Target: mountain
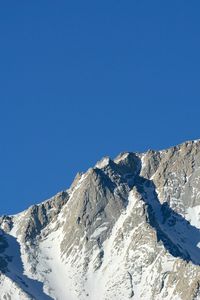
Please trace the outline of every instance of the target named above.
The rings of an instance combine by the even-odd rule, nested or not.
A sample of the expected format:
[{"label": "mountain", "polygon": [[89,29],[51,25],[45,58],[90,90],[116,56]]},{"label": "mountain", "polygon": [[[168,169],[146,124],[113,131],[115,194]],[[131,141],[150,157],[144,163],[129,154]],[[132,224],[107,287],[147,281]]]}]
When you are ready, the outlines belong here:
[{"label": "mountain", "polygon": [[147,300],[174,299],[192,300],[200,299],[200,140],[187,142],[163,151],[154,151],[150,150],[145,153],[123,153],[113,160],[108,157],[104,158],[83,174],[78,174],[69,189],[40,204],[32,206],[19,214],[10,216],[3,215],[0,219],[0,300],[20,300],[31,299],[48,300],[52,299],[63,300],[123,300],[130,299],[137,300],[142,299]]}]

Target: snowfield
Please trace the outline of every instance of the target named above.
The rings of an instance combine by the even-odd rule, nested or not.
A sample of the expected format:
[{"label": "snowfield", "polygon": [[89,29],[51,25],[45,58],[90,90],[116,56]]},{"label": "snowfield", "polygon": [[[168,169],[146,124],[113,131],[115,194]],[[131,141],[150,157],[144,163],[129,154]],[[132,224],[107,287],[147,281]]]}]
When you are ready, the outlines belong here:
[{"label": "snowfield", "polygon": [[0,300],[48,300],[52,299],[63,300],[162,300],[200,300],[200,141],[191,141],[163,151],[149,151],[145,153],[122,153],[115,160],[105,157],[84,174],[78,174],[71,187],[38,205],[34,205],[21,213],[11,216],[1,216],[0,224]]}]

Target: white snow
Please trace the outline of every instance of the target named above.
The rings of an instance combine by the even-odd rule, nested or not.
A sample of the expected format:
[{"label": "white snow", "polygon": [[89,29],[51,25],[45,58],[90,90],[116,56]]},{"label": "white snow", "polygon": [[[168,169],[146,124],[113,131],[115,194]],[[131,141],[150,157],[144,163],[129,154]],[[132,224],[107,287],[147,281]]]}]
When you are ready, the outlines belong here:
[{"label": "white snow", "polygon": [[108,226],[104,226],[105,223],[103,224],[96,229],[95,232],[91,235],[91,239],[98,237],[101,233],[108,229]]},{"label": "white snow", "polygon": [[[137,229],[136,227],[130,232],[125,241],[122,249],[118,249],[117,246],[116,241],[120,232],[123,227],[125,220],[130,216],[132,212],[132,208],[137,204],[137,200],[135,196],[133,191],[131,191],[129,197],[128,205],[125,211],[124,211],[116,222],[111,234],[109,238],[104,242],[103,247],[104,255],[103,262],[100,269],[94,275],[93,266],[93,261],[90,265],[90,270],[88,274],[87,287],[89,295],[90,295],[89,300],[98,299],[105,299],[106,287],[108,283],[112,278],[112,281],[116,275],[116,281],[119,276],[123,277],[124,275],[123,261],[125,261],[125,255],[134,233]],[[127,299],[128,295],[127,292],[127,287],[124,291],[124,295],[120,293],[114,299],[119,300]],[[98,250],[96,252],[98,255]],[[124,272],[127,273],[127,271]]]},{"label": "white snow", "polygon": [[185,217],[190,223],[192,225],[200,229],[200,205],[192,207],[190,207],[188,208],[186,212]]},{"label": "white snow", "polygon": [[[82,175],[75,187],[68,190],[70,197],[68,201],[62,208],[58,216],[43,229],[33,248],[30,241],[25,244],[20,242],[20,237],[18,231],[21,221],[28,217],[25,211],[13,217],[14,225],[10,233],[6,235],[9,246],[4,253],[12,258],[8,266],[10,271],[6,276],[1,273],[0,288],[0,299],[8,299],[11,294],[11,300],[30,300],[29,292],[36,299],[48,300],[52,299],[61,300],[126,300],[130,298],[134,300],[147,300],[147,295],[151,295],[153,286],[157,284],[157,289],[162,288],[156,299],[172,300],[179,298],[174,295],[175,284],[168,287],[168,273],[175,273],[174,266],[176,259],[165,248],[162,243],[156,244],[156,230],[145,220],[147,205],[151,205],[160,228],[172,241],[184,249],[190,255],[193,262],[200,262],[200,241],[196,233],[200,227],[200,205],[188,208],[185,217],[190,223],[178,220],[172,227],[163,221],[161,210],[162,203],[156,200],[154,187],[145,187],[146,196],[146,202],[134,188],[129,194],[127,207],[121,213],[110,233],[102,245],[94,242],[100,235],[109,229],[109,223],[105,222],[95,229],[88,242],[92,245],[89,251],[86,245],[87,228],[82,233],[79,240],[79,245],[71,246],[72,252],[67,258],[61,252],[60,246],[64,238],[65,234],[63,225],[71,212],[69,204],[73,204],[73,200],[78,196],[78,190],[84,183],[88,173]],[[110,158],[106,157],[96,164],[96,168],[105,168],[109,163]],[[171,192],[173,183],[178,180],[174,174],[173,181],[164,190],[164,194]],[[115,160],[116,164],[125,158],[129,153],[125,153]],[[120,184],[113,194],[117,198],[119,190],[124,191]],[[141,154],[142,167],[145,167],[145,155]],[[199,195],[198,188],[193,188],[193,196]],[[170,199],[177,204],[177,200],[173,195]],[[142,239],[146,240],[145,233],[148,241],[139,243]],[[100,216],[95,220],[99,225]],[[140,218],[138,222],[134,223],[136,218]],[[98,257],[102,254],[100,264]],[[153,256],[156,250],[159,255]],[[0,235],[4,234],[0,230]],[[86,265],[85,258],[88,260]],[[75,228],[74,232],[79,229]]]}]

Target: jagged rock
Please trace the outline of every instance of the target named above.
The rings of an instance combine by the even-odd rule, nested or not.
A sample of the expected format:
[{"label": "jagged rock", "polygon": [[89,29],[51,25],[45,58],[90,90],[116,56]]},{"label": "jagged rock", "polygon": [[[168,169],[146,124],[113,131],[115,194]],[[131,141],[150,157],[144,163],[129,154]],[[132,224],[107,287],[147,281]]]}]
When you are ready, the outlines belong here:
[{"label": "jagged rock", "polygon": [[25,299],[92,300],[122,300],[129,299],[158,300],[162,299],[171,300],[177,299],[188,300],[200,300],[200,141],[190,141],[166,150],[158,151],[149,150],[145,153],[122,153],[113,160],[106,156],[85,173],[78,173],[74,181],[69,189],[42,203],[31,207],[18,215],[10,216],[1,216],[0,221],[0,299],[21,300]]}]

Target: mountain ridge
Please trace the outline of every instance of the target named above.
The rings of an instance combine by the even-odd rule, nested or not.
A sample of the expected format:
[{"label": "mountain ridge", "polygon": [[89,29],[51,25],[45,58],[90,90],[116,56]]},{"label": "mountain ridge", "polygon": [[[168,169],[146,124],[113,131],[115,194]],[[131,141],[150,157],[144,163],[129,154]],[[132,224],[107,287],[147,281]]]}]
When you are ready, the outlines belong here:
[{"label": "mountain ridge", "polygon": [[27,299],[90,300],[97,299],[101,300],[120,299],[180,299],[187,300],[200,299],[200,164],[200,140],[186,142],[176,146],[160,151],[149,150],[143,153],[125,152],[121,153],[114,159],[105,157],[84,173],[77,174],[70,188],[39,204],[34,205],[21,213],[10,216],[1,216],[0,221],[1,232],[0,239],[0,299]]}]

